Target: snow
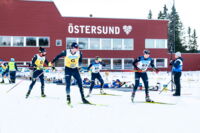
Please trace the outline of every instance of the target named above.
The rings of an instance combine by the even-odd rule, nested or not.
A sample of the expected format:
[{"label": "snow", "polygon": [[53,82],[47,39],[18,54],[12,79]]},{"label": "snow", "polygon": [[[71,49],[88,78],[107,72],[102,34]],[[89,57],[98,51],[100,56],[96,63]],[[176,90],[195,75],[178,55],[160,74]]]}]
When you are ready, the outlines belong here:
[{"label": "snow", "polygon": [[[105,92],[112,94],[121,95],[119,96],[110,96],[94,95],[99,93],[98,89],[93,89],[93,95],[87,99],[95,104],[102,104],[106,106],[102,106],[86,105],[80,104],[81,100],[78,87],[73,85],[71,88],[71,93],[73,108],[68,107],[66,104],[66,100],[65,85],[45,84],[45,91],[48,98],[40,98],[40,82],[36,83],[29,98],[25,100],[25,95],[28,89],[30,82],[31,81],[25,80],[7,94],[7,92],[14,84],[0,84],[0,133],[61,133],[65,132],[72,133],[178,133],[176,132],[185,133],[195,133],[199,132],[200,110],[200,88],[199,86],[200,72],[183,72],[182,79],[182,97],[172,97],[172,91],[163,91],[160,95],[158,91],[150,91],[150,95],[153,100],[168,103],[174,103],[175,105],[140,103],[131,103],[130,97],[131,93],[123,91],[117,91],[113,89],[106,89]],[[149,73],[149,80],[152,85],[159,81],[162,85],[167,83],[170,79],[170,73],[162,72],[157,75],[154,73]],[[137,91],[135,101],[144,101],[144,91]],[[121,78],[121,80],[128,80],[129,76],[134,76],[130,74],[128,75],[122,75],[126,78]],[[85,94],[88,94],[88,89],[85,89]],[[16,83],[21,82],[19,78]],[[113,80],[110,76],[108,80]],[[170,90],[170,84],[167,88]],[[119,78],[120,74],[118,74]]]}]

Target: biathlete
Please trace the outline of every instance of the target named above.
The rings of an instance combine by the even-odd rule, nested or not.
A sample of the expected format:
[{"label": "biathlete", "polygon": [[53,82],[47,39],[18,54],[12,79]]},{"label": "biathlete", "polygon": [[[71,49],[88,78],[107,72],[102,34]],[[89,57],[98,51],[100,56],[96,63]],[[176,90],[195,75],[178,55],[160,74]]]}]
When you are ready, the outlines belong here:
[{"label": "biathlete", "polygon": [[155,70],[156,70],[157,73],[159,69],[155,68],[154,61],[151,57],[150,59],[150,51],[148,50],[144,50],[143,52],[144,56],[141,56],[134,60],[133,65],[136,70],[135,75],[135,85],[132,92],[131,98],[132,102],[134,102],[135,94],[139,85],[140,81],[140,78],[142,78],[145,88],[145,92],[146,96],[145,98],[146,102],[152,102],[154,101],[150,99],[149,92],[149,85],[147,72],[146,72],[149,66],[150,66]]},{"label": "biathlete", "polygon": [[28,98],[34,85],[35,85],[37,78],[40,78],[41,86],[41,97],[46,97],[45,93],[44,92],[44,63],[49,66],[51,66],[51,63],[47,61],[49,60],[46,59],[46,49],[41,47],[39,49],[39,53],[34,55],[33,59],[32,60],[32,64],[31,69],[32,67],[33,71],[32,81],[30,85],[27,93],[26,94],[26,98]]},{"label": "biathlete", "polygon": [[86,96],[89,97],[91,95],[93,88],[95,84],[95,79],[98,79],[99,80],[101,85],[100,86],[100,93],[102,94],[106,94],[103,90],[104,81],[101,75],[100,76],[100,71],[103,65],[104,67],[105,65],[105,63],[103,63],[101,58],[97,56],[95,59],[95,61],[90,64],[88,68],[88,71],[91,71],[91,83],[88,95]]},{"label": "biathlete", "polygon": [[73,42],[71,45],[71,49],[68,49],[63,51],[53,59],[52,63],[55,63],[60,57],[64,57],[65,71],[66,90],[67,96],[67,104],[71,104],[70,90],[71,82],[71,77],[73,76],[77,81],[81,96],[83,104],[90,104],[90,102],[89,101],[85,99],[84,92],[82,85],[82,80],[79,71],[79,69],[82,63],[82,53],[83,52],[79,51],[79,45],[77,43]]}]

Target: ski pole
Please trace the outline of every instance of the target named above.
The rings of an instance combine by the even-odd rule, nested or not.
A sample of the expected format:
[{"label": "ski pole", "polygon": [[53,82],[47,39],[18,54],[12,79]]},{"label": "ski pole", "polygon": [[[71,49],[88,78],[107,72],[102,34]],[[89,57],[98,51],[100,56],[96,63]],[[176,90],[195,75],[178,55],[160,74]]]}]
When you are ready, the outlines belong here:
[{"label": "ski pole", "polygon": [[[17,86],[24,81],[26,80],[22,80],[20,81],[7,91],[7,94],[9,92]],[[44,70],[42,73],[38,75],[35,79],[36,79],[41,76],[44,72]],[[37,71],[36,69],[33,73],[36,71]]]},{"label": "ski pole", "polygon": [[22,82],[25,80],[22,80],[20,81],[7,91],[6,90],[7,94],[9,92],[17,86]]}]

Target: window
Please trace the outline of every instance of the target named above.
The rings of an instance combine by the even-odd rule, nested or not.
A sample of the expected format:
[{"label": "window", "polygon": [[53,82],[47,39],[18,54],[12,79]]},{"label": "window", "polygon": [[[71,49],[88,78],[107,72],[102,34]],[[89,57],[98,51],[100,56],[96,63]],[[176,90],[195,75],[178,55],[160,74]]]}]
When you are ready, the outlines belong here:
[{"label": "window", "polygon": [[165,59],[164,58],[160,59],[162,58],[158,59],[155,59],[155,63],[156,67],[161,68],[167,67],[166,64]]},{"label": "window", "polygon": [[45,47],[49,46],[50,42],[49,44],[49,38],[47,37],[39,37],[39,46],[41,47]]},{"label": "window", "polygon": [[146,39],[145,42],[145,48],[154,48],[154,40],[152,39]]},{"label": "window", "polygon": [[122,50],[122,39],[113,39],[113,50]]},{"label": "window", "polygon": [[111,50],[111,39],[101,39],[102,47],[103,50]]},{"label": "window", "polygon": [[88,49],[88,38],[79,38],[79,41],[78,41],[80,49]]},{"label": "window", "polygon": [[66,48],[67,46],[67,49],[71,48],[71,45],[73,42],[77,42],[77,38],[67,38],[66,43],[67,43]]},{"label": "window", "polygon": [[26,46],[35,46],[36,48],[36,37],[26,37]]},{"label": "window", "polygon": [[165,40],[163,39],[157,39],[156,42],[156,48],[166,48],[165,44]]},{"label": "window", "polygon": [[133,50],[133,39],[124,39],[124,49],[127,50]]},{"label": "window", "polygon": [[120,70],[118,69],[122,69],[122,60],[120,59],[113,59],[113,69]]},{"label": "window", "polygon": [[24,46],[24,37],[13,37],[13,46],[20,47]]},{"label": "window", "polygon": [[134,39],[122,39],[106,38],[70,38],[70,37],[66,39],[67,44],[67,48],[70,48],[71,43],[73,42],[77,42],[79,45],[80,49],[87,50],[87,49],[94,50],[133,50],[134,48]]},{"label": "window", "polygon": [[56,40],[56,46],[62,46],[62,40]]},{"label": "window", "polygon": [[133,69],[133,65],[132,64],[133,60],[131,59],[124,59],[124,69],[127,70],[132,70]]},{"label": "window", "polygon": [[96,50],[100,49],[100,39],[98,38],[90,38],[90,49],[92,49]]},{"label": "window", "polygon": [[39,47],[37,46],[45,47],[50,46],[50,37],[34,37],[28,36],[30,37],[20,36],[0,36],[0,46],[4,46],[19,47]]},{"label": "window", "polygon": [[166,44],[167,40],[165,39],[146,39],[145,42],[145,48],[167,48],[167,44],[166,46],[167,42]]},{"label": "window", "polygon": [[102,66],[102,69],[111,69],[111,60],[109,59],[102,59],[102,63],[103,61],[106,65],[107,66]]},{"label": "window", "polygon": [[11,37],[9,36],[0,36],[0,46],[11,46]]}]

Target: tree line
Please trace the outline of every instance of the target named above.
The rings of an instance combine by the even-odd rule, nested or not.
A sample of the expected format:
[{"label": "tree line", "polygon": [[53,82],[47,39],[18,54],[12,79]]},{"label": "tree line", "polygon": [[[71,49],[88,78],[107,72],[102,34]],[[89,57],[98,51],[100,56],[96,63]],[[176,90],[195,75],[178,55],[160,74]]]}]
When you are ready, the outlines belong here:
[{"label": "tree line", "polygon": [[[174,5],[172,7],[170,12],[165,4],[163,10],[158,13],[158,15],[157,19],[164,19],[169,21],[168,28],[168,50],[173,53],[179,51],[185,53],[197,53],[198,51],[197,38],[196,29],[192,29],[191,27],[187,27],[187,30],[185,30],[185,29],[178,13]],[[149,10],[148,17],[148,19],[152,19],[152,12],[153,11]]]}]

